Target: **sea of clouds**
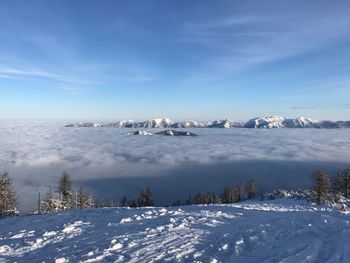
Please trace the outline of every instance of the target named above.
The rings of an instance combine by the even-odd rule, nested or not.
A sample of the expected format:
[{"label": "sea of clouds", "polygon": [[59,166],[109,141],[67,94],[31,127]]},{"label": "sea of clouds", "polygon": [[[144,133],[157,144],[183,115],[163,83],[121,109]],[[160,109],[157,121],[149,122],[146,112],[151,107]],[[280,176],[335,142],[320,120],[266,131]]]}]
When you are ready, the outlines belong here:
[{"label": "sea of clouds", "polygon": [[17,190],[20,206],[24,210],[35,207],[36,197],[39,191],[45,193],[49,187],[55,189],[60,175],[65,171],[70,174],[76,187],[85,185],[97,196],[120,198],[124,194],[134,198],[139,188],[149,184],[153,190],[157,204],[166,205],[177,199],[185,199],[188,194],[198,191],[220,191],[225,184],[234,184],[245,181],[249,177],[253,177],[259,182],[261,190],[266,191],[278,187],[290,188],[310,185],[310,176],[315,169],[323,169],[331,174],[350,165],[350,130],[346,129],[215,129],[187,129],[199,135],[195,137],[143,136],[128,136],[129,129],[109,128],[67,128],[64,121],[0,121],[0,171],[8,171],[13,179]]}]

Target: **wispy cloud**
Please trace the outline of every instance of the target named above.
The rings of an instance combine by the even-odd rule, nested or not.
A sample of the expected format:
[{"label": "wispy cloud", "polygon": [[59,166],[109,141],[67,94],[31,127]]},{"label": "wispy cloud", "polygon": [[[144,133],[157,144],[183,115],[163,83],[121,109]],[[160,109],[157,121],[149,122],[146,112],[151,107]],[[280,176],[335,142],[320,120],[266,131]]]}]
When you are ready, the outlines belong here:
[{"label": "wispy cloud", "polygon": [[226,17],[222,18],[218,20],[215,20],[207,22],[185,22],[184,24],[184,28],[189,31],[198,32],[200,29],[203,33],[204,30],[209,30],[221,28],[226,27],[240,26],[250,24],[258,23],[263,21],[267,21],[271,20],[271,17],[254,15],[236,15],[238,16]]},{"label": "wispy cloud", "polygon": [[55,79],[60,79],[61,77],[60,75],[49,72],[44,71],[39,69],[26,69],[14,68],[6,67],[2,66],[1,68],[0,66],[0,74],[2,75],[9,76],[13,78],[20,77],[37,77]]},{"label": "wispy cloud", "polygon": [[214,56],[204,56],[207,64],[225,70],[233,71],[264,63],[281,60],[327,47],[331,43],[347,37],[348,28],[350,27],[350,21],[341,15],[322,18],[312,16],[308,17],[297,14],[290,14],[282,16],[275,15],[270,17],[254,15],[242,15],[238,17],[228,17],[204,23],[191,23],[187,22],[183,25],[185,30],[184,34],[178,37],[177,41],[185,42],[195,44],[212,49],[208,54],[214,53]]},{"label": "wispy cloud", "polygon": [[293,110],[315,110],[328,108],[325,106],[294,106],[290,108]]}]

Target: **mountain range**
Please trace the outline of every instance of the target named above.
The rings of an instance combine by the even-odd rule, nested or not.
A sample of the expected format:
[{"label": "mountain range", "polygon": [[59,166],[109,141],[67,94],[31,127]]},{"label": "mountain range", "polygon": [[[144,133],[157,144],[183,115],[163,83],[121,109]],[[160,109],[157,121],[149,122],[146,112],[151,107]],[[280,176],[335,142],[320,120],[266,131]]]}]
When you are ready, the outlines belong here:
[{"label": "mountain range", "polygon": [[305,117],[289,118],[278,116],[272,116],[268,117],[257,117],[244,122],[236,122],[228,119],[224,119],[207,122],[189,121],[175,122],[168,118],[158,118],[151,120],[142,121],[126,120],[119,121],[112,123],[105,123],[105,124],[93,122],[81,122],[68,124],[64,127],[104,127],[127,128],[350,128],[350,121],[320,121]]}]

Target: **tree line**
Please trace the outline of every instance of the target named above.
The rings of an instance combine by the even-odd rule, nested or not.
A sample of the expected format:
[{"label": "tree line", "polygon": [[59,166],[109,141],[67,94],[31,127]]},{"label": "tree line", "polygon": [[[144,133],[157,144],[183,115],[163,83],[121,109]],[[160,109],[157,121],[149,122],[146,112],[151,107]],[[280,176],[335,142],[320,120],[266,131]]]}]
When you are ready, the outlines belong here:
[{"label": "tree line", "polygon": [[[77,209],[120,206],[121,207],[141,207],[154,206],[154,198],[150,187],[144,187],[140,189],[136,199],[129,199],[124,195],[121,200],[117,202],[111,198],[106,199],[94,198],[85,188],[81,187],[76,190],[73,189],[72,182],[70,176],[64,172],[60,178],[56,190],[48,190],[42,201],[39,193],[38,202],[38,213],[47,213],[73,209]],[[312,176],[312,200],[318,204],[324,204],[332,202],[338,203],[343,202],[349,197],[350,191],[350,168],[337,173],[334,177],[330,178],[324,171],[319,170],[314,172]],[[224,186],[222,193],[218,195],[211,191],[205,192],[198,192],[190,196],[183,203],[179,200],[173,202],[172,206],[182,205],[205,204],[226,204],[240,202],[244,200],[257,198],[259,195],[259,190],[257,182],[251,178],[246,184],[228,185]],[[16,193],[12,181],[7,172],[0,172],[0,217],[19,213],[16,208],[17,202]]]},{"label": "tree line", "polygon": [[69,175],[64,172],[59,180],[57,190],[53,191],[50,188],[46,194],[45,199],[41,201],[39,196],[38,209],[38,213],[46,213],[60,211],[64,210],[77,209],[92,208],[94,204],[93,199],[90,193],[85,189],[81,187],[75,192],[72,187],[72,183]]},{"label": "tree line", "polygon": [[315,193],[314,196],[314,201],[319,204],[325,204],[329,202],[334,202],[336,203],[341,202],[345,199],[349,198],[350,186],[350,167],[344,170],[337,173],[335,177],[331,178],[323,171],[319,170],[315,172],[312,177],[313,183],[313,189]]},{"label": "tree line", "polygon": [[204,204],[226,204],[240,202],[247,199],[253,199],[257,197],[258,193],[258,184],[254,179],[250,178],[246,184],[239,184],[235,186],[228,185],[224,186],[224,188],[221,194],[217,196],[214,192],[203,192],[205,193],[197,192],[194,196],[190,195],[186,201],[182,204],[179,200],[172,204],[175,205],[181,205]]},{"label": "tree line", "polygon": [[87,190],[82,187],[80,187],[78,191],[74,191],[72,187],[72,182],[69,175],[64,172],[59,181],[58,187],[56,191],[49,190],[46,197],[43,201],[39,201],[38,213],[47,213],[65,210],[76,209],[96,208],[105,207],[114,207],[118,206],[129,207],[135,207],[154,206],[153,196],[150,187],[140,188],[137,200],[128,200],[124,195],[120,203],[116,202],[112,198],[104,199],[96,198],[95,200],[92,196]]}]

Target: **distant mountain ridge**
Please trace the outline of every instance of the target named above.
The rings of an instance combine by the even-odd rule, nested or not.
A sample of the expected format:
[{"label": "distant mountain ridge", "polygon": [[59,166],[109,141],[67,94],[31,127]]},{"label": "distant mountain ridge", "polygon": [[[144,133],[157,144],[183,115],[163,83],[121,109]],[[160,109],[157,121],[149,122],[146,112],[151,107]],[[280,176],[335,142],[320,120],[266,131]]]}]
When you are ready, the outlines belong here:
[{"label": "distant mountain ridge", "polygon": [[216,120],[211,122],[200,122],[191,120],[189,121],[175,122],[168,118],[158,118],[151,120],[141,121],[127,120],[123,120],[112,123],[103,124],[94,122],[81,122],[68,124],[64,127],[95,127],[93,128],[102,127],[129,128],[267,128],[329,128],[350,128],[350,121],[320,121],[304,117],[292,118],[288,118],[280,116],[271,116],[269,117],[259,117],[251,119],[245,122],[237,122],[227,119]]}]

